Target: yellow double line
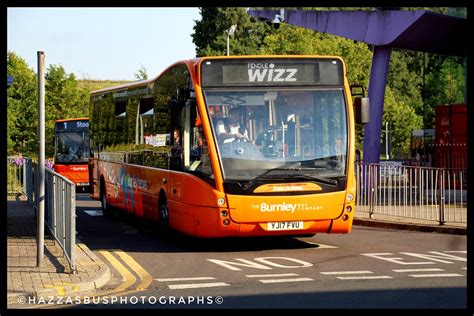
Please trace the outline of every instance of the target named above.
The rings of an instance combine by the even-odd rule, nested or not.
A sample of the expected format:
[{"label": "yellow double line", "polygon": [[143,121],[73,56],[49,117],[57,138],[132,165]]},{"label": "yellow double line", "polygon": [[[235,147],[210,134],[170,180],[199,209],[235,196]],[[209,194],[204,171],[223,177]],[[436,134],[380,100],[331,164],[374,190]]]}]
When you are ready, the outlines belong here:
[{"label": "yellow double line", "polygon": [[[111,252],[103,250],[98,251],[103,255],[120,274],[123,282],[117,287],[111,290],[106,291],[102,291],[95,293],[90,293],[90,296],[98,297],[119,296],[127,295],[147,289],[153,281],[153,277],[129,255],[122,251],[115,250]],[[31,309],[36,308],[55,309],[68,307],[70,305],[49,305],[33,304],[33,305],[21,308]],[[123,262],[137,274],[141,281],[135,288],[131,287],[136,283],[137,279],[134,274],[119,261],[113,254],[120,258]],[[77,296],[85,296],[85,293],[82,293]],[[64,293],[59,292],[58,295],[63,295]],[[51,286],[55,288],[60,286]]]},{"label": "yellow double line", "polygon": [[132,272],[123,265],[111,252],[103,250],[98,251],[104,256],[119,273],[121,275],[123,282],[116,288],[112,290],[105,293],[101,293],[100,297],[101,296],[110,295],[124,295],[139,291],[146,290],[153,280],[153,277],[140,265],[129,255],[122,251],[112,251],[117,256],[130,268],[139,276],[141,282],[134,288],[128,289],[136,283],[137,279]]}]

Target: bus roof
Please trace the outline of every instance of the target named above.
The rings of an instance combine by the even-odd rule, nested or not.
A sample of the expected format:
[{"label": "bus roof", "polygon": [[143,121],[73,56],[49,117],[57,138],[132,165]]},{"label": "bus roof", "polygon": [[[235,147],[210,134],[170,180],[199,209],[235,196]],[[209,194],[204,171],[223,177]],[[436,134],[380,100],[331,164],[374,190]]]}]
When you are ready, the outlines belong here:
[{"label": "bus roof", "polygon": [[198,65],[201,61],[205,60],[218,59],[240,59],[263,58],[314,58],[335,59],[339,59],[343,64],[345,74],[345,66],[344,62],[340,56],[328,55],[240,55],[238,56],[206,56],[198,58],[177,61],[168,67],[164,70],[157,76],[151,79],[142,80],[134,82],[111,87],[105,88],[99,90],[91,91],[92,96],[108,92],[136,87],[145,86],[155,81],[170,68],[178,64],[186,63],[189,66],[194,66]]},{"label": "bus roof", "polygon": [[180,64],[184,63],[190,65],[194,65],[198,63],[200,59],[201,58],[197,58],[193,59],[185,60],[178,61],[174,63],[161,72],[159,75],[151,79],[142,80],[138,81],[110,87],[97,90],[91,92],[91,95],[95,95],[107,92],[124,89],[131,88],[148,85],[156,80],[170,68],[178,64]]},{"label": "bus roof", "polygon": [[87,120],[90,118],[71,118],[67,119],[63,119],[55,120],[55,124],[56,123],[71,121]]}]

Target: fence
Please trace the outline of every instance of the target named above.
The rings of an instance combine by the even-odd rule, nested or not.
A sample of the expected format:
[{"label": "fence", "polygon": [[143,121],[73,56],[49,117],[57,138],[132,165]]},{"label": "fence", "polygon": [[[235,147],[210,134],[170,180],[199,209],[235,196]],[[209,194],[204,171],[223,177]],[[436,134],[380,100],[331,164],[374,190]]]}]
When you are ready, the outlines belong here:
[{"label": "fence", "polygon": [[413,166],[370,164],[356,163],[357,193],[356,210],[362,212],[368,212],[371,218],[373,214],[377,214],[431,221],[436,221],[441,225],[447,222],[458,223],[467,223],[467,170],[451,170]]},{"label": "fence", "polygon": [[28,203],[33,203],[33,196],[34,188],[33,183],[32,164],[32,160],[26,157],[8,156],[7,159],[7,194],[10,195],[21,194],[25,194],[28,198]]},{"label": "fence", "polygon": [[[62,249],[72,272],[76,272],[75,263],[75,246],[76,242],[75,233],[76,188],[74,183],[68,179],[55,172],[48,167],[45,173],[45,223],[53,237]],[[37,164],[32,162],[31,158],[21,157],[7,157],[7,182],[8,194],[25,194],[28,198],[28,202],[32,204],[38,201],[36,186],[36,174]]]},{"label": "fence", "polygon": [[59,244],[63,251],[65,256],[69,263],[72,272],[76,272],[75,263],[75,246],[76,242],[75,235],[76,228],[75,222],[76,208],[75,195],[76,189],[74,183],[68,179],[51,170],[46,169],[45,177],[45,221],[53,237]]}]

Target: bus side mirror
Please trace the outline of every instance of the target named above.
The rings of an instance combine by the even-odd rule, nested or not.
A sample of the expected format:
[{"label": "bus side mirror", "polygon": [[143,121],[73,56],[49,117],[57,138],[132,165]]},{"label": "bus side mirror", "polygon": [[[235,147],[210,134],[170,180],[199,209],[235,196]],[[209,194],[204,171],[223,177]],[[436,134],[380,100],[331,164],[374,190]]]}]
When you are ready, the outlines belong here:
[{"label": "bus side mirror", "polygon": [[370,105],[369,98],[365,96],[365,87],[361,84],[356,83],[351,85],[350,86],[350,90],[351,94],[354,98],[354,103],[353,103],[355,119],[355,124],[364,124],[369,123],[370,119]]},{"label": "bus side mirror", "polygon": [[354,100],[354,106],[355,120],[356,124],[365,124],[370,122],[370,102],[368,97],[356,97]]}]

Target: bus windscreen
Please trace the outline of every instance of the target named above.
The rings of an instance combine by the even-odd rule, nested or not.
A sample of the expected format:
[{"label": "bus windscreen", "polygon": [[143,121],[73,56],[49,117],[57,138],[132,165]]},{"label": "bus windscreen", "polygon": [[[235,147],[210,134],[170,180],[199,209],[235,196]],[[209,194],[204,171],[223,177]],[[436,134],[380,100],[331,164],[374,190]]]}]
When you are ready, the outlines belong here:
[{"label": "bus windscreen", "polygon": [[57,133],[56,163],[87,163],[89,158],[88,141],[88,131],[73,131],[71,132],[61,132]]}]

